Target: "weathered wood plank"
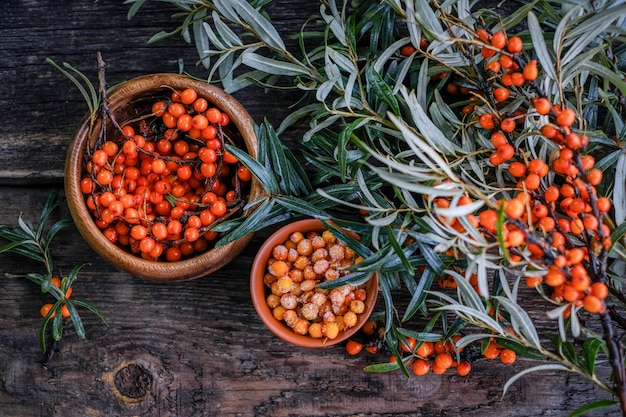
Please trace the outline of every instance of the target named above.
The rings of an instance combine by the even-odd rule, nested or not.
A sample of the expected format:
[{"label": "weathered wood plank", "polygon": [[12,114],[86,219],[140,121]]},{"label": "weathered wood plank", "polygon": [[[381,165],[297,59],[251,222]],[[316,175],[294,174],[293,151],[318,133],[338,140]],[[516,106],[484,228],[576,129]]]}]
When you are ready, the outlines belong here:
[{"label": "weathered wood plank", "polygon": [[[88,109],[80,93],[68,79],[44,60],[48,57],[58,63],[67,62],[80,69],[96,83],[96,53],[100,50],[106,63],[107,85],[114,85],[138,76],[151,73],[179,71],[178,59],[183,59],[185,71],[201,78],[209,74],[201,67],[196,66],[197,57],[194,46],[186,43],[178,36],[150,45],[145,44],[151,35],[161,30],[173,30],[176,22],[169,17],[177,10],[164,3],[148,3],[135,19],[128,21],[126,15],[129,8],[120,1],[102,0],[97,2],[43,1],[11,2],[3,6],[3,23],[0,27],[0,47],[3,57],[0,62],[0,184],[19,184],[62,183],[63,164],[69,141],[78,123]],[[296,97],[288,92],[266,94],[258,89],[235,94],[236,98],[246,107],[258,123],[267,117],[274,122],[280,121],[286,114],[288,105],[295,102]],[[291,7],[289,2],[281,1],[274,6],[281,9],[281,18],[277,25],[284,33],[294,33],[317,8],[313,1],[308,7]]]},{"label": "weathered wood plank", "polygon": [[[15,416],[297,416],[563,416],[590,400],[608,396],[576,375],[543,373],[522,378],[501,400],[502,386],[515,371],[532,365],[522,359],[512,368],[482,359],[475,361],[473,373],[467,378],[450,375],[405,378],[400,372],[380,374],[364,373],[363,366],[387,359],[385,354],[348,356],[341,346],[316,351],[290,346],[272,336],[257,317],[249,298],[247,279],[254,254],[271,229],[258,234],[237,261],[210,276],[192,282],[162,285],[139,280],[103,262],[85,243],[74,229],[61,232],[53,250],[58,272],[67,273],[76,263],[89,262],[75,288],[73,297],[97,303],[111,323],[106,328],[93,315],[83,312],[88,339],[79,341],[70,326],[46,369],[38,343],[39,307],[49,300],[27,279],[7,279],[4,274],[42,271],[36,263],[9,255],[0,255],[0,415]],[[201,77],[204,70],[195,67],[195,49],[177,37],[151,46],[144,42],[158,30],[173,28],[167,4],[148,4],[137,20],[126,21],[127,7],[120,1],[77,2],[66,0],[24,0],[3,5],[0,29],[0,193],[0,224],[14,223],[21,212],[27,220],[35,221],[51,186],[61,187],[66,146],[86,107],[77,89],[62,75],[43,60],[48,56],[58,62],[69,61],[95,80],[95,52],[101,51],[107,63],[107,79],[111,85],[150,72],[178,72],[177,58],[184,58],[185,69]],[[267,95],[259,91],[236,94],[258,122],[265,116],[277,122],[296,97],[290,93]],[[318,7],[318,3],[281,0],[273,4],[278,27],[293,33]],[[610,412],[596,412],[593,416],[610,416]],[[284,139],[293,140],[297,131]]]}]

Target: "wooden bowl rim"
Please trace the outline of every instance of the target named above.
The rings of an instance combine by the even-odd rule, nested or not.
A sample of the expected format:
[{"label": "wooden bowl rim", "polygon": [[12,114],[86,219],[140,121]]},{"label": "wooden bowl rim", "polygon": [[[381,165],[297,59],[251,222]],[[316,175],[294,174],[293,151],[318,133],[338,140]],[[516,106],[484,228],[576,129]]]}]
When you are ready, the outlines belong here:
[{"label": "wooden bowl rim", "polygon": [[[88,135],[89,127],[89,113],[80,123],[69,146],[66,159],[64,186],[69,209],[76,226],[89,245],[101,256],[110,263],[136,276],[153,281],[165,282],[186,281],[210,274],[234,259],[245,247],[253,237],[252,233],[221,247],[212,249],[195,257],[175,262],[160,262],[145,260],[126,251],[108,240],[94,222],[80,190],[80,183],[82,172],[82,162],[85,148],[90,139]],[[253,120],[245,108],[233,97],[218,87],[186,76],[175,74],[151,74],[132,79],[107,90],[108,101],[113,110],[121,105],[126,105],[134,98],[148,96],[152,91],[170,88],[179,89],[194,87],[200,95],[229,115],[231,121],[239,131],[246,145],[248,153],[256,159],[258,144],[253,127]],[[253,178],[250,191],[250,202],[265,194],[261,185]]]}]

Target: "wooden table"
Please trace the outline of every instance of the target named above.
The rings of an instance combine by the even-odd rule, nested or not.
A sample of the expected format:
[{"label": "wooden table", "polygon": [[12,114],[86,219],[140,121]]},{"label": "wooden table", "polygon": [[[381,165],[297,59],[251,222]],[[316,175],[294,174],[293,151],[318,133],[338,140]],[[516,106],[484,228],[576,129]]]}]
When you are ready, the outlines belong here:
[{"label": "wooden table", "polygon": [[[342,346],[313,350],[291,346],[274,337],[257,318],[248,293],[248,275],[255,251],[272,230],[262,231],[234,263],[207,277],[186,283],[155,284],[119,271],[99,258],[85,243],[74,228],[60,234],[54,249],[57,270],[66,275],[76,263],[88,262],[74,288],[74,296],[98,304],[111,324],[105,328],[93,314],[83,313],[88,338],[79,340],[70,325],[45,369],[38,341],[39,307],[50,299],[28,280],[5,278],[4,273],[42,272],[40,265],[14,255],[0,255],[0,415],[7,416],[380,416],[563,416],[590,400],[608,396],[574,374],[535,373],[518,381],[502,399],[502,386],[515,372],[534,364],[521,359],[513,366],[477,359],[469,378],[451,374],[406,378],[401,372],[377,374],[363,372],[364,365],[386,360],[387,354],[348,356]],[[186,70],[201,76],[204,70],[195,66],[195,48],[178,38],[147,46],[145,41],[157,31],[174,28],[167,5],[148,5],[133,22],[126,19],[127,6],[118,1],[24,0],[3,5],[0,35],[0,224],[15,224],[20,213],[34,223],[51,188],[62,188],[64,159],[70,137],[86,109],[81,95],[62,74],[44,62],[46,57],[69,62],[96,80],[96,52],[100,50],[107,64],[107,80],[112,85],[149,72],[178,72],[178,58],[183,58]],[[294,97],[289,95],[267,95],[255,89],[235,94],[258,122],[265,116],[278,123]],[[270,6],[275,23],[286,32],[294,32],[318,8],[317,2],[280,1]],[[58,217],[69,215],[64,207]]]}]

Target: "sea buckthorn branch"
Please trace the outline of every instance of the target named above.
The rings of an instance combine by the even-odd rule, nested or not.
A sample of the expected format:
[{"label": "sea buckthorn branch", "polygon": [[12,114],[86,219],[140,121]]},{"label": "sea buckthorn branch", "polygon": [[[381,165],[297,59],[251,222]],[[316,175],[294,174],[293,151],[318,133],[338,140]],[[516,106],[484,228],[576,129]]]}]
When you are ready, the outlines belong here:
[{"label": "sea buckthorn branch", "polygon": [[51,332],[54,345],[63,338],[63,325],[68,322],[72,323],[78,337],[83,339],[86,335],[82,320],[78,312],[77,307],[85,308],[98,316],[104,324],[108,325],[106,319],[96,306],[89,302],[70,297],[73,293],[74,284],[80,271],[86,264],[81,264],[74,267],[67,276],[61,278],[55,275],[55,270],[51,253],[53,239],[59,231],[73,224],[72,219],[62,219],[51,225],[48,224],[51,214],[64,200],[58,194],[58,190],[52,190],[48,196],[39,219],[39,223],[34,225],[19,217],[17,226],[0,225],[0,237],[6,239],[8,243],[0,247],[0,253],[14,253],[44,264],[45,273],[14,274],[6,273],[5,276],[13,278],[26,278],[38,285],[43,293],[48,293],[53,296],[54,302],[46,303],[41,307],[40,312],[43,319],[39,334],[40,344],[43,352],[47,354],[44,366],[48,366],[55,349],[48,350],[46,340],[48,336],[48,325],[51,325]]},{"label": "sea buckthorn branch", "polygon": [[[545,32],[567,34],[555,39],[554,51],[548,49],[537,19],[526,7],[512,12],[505,20],[486,10],[466,10],[466,4],[401,1],[386,2],[362,1],[351,10],[328,0],[320,9],[320,20],[327,24],[319,42],[309,50],[305,41],[315,34],[300,32],[302,58],[296,59],[317,71],[287,65],[293,55],[281,55],[281,48],[274,49],[275,58],[261,58],[253,53],[240,61],[258,71],[253,80],[260,86],[269,75],[292,77],[295,85],[311,95],[311,104],[295,110],[278,129],[280,133],[299,120],[308,119],[310,126],[300,144],[306,160],[315,171],[312,181],[324,201],[363,211],[363,224],[350,224],[373,248],[357,269],[378,271],[386,310],[371,348],[384,346],[393,353],[397,363],[380,367],[405,370],[413,359],[421,359],[417,372],[423,373],[425,356],[418,358],[400,348],[412,336],[419,346],[440,341],[444,343],[463,330],[464,355],[471,355],[470,342],[484,340],[478,354],[512,363],[516,354],[556,361],[556,368],[578,372],[609,391],[614,389],[596,379],[595,360],[604,344],[590,332],[583,353],[575,357],[562,354],[574,350],[570,333],[582,334],[580,316],[606,311],[606,286],[613,290],[608,262],[624,262],[607,256],[611,246],[609,223],[614,228],[610,195],[611,179],[606,172],[594,186],[596,157],[604,170],[612,170],[621,149],[615,141],[612,163],[602,150],[589,148],[585,142],[606,144],[586,135],[585,106],[597,103],[588,98],[586,80],[606,78],[593,48],[595,40],[582,36],[586,29],[598,31],[598,40],[620,35],[611,24],[619,9],[580,4],[577,15],[539,14],[549,20]],[[547,315],[556,322],[550,344],[533,336],[534,325],[518,297],[518,282],[526,278],[530,287],[538,284],[538,300],[550,300],[536,309],[555,306]],[[609,95],[598,104],[609,111],[589,125],[612,126],[614,99]],[[411,301],[403,317],[391,297],[404,283]],[[395,325],[396,319],[406,327],[421,311],[429,320],[424,332],[413,332]],[[280,192],[263,168],[250,162],[251,172],[265,178],[275,197]],[[528,18],[529,30],[509,37],[512,25]],[[610,89],[624,90],[618,77],[606,77]],[[456,312],[460,318],[451,323],[441,311]],[[399,18],[392,21],[382,18],[381,8]],[[296,194],[302,201],[313,201],[309,195]],[[431,285],[445,286],[436,296]],[[305,206],[290,199],[290,208]],[[584,368],[582,358],[594,358]],[[206,19],[216,34],[221,30]],[[589,78],[581,78],[582,71],[589,72]]]}]

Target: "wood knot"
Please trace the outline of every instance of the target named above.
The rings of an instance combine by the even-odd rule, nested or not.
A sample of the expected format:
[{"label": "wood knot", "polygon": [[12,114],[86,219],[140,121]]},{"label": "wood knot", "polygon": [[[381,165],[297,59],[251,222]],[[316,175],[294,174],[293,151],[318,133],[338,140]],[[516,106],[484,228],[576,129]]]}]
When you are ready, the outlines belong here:
[{"label": "wood knot", "polygon": [[114,382],[115,386],[121,395],[129,398],[136,399],[144,397],[150,390],[153,382],[153,378],[149,371],[139,364],[132,363],[120,368],[115,375]]}]

